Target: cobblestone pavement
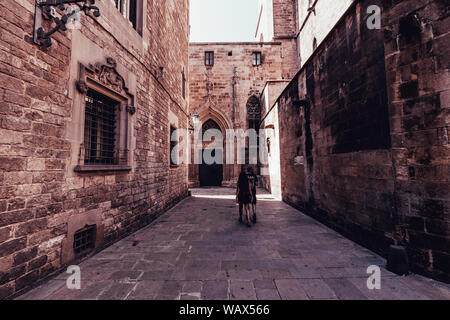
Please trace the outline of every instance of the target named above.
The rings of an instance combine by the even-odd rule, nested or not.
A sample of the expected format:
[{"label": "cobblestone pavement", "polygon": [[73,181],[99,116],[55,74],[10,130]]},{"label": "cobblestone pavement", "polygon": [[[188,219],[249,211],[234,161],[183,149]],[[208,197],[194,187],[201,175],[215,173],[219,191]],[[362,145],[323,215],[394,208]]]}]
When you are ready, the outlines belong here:
[{"label": "cobblestone pavement", "polygon": [[[250,229],[237,222],[237,209],[231,188],[193,189],[193,196],[182,202],[152,224],[81,263],[81,290],[68,290],[65,283],[68,275],[64,272],[18,299],[229,299],[233,300],[260,299],[266,300],[287,299],[450,299],[450,286],[416,275],[399,277],[384,269],[385,260],[372,252],[363,248],[280,201],[276,201],[269,194],[260,194],[258,206],[258,223]],[[369,290],[366,285],[368,276],[366,272],[369,265],[378,265],[382,267],[381,290]]]}]

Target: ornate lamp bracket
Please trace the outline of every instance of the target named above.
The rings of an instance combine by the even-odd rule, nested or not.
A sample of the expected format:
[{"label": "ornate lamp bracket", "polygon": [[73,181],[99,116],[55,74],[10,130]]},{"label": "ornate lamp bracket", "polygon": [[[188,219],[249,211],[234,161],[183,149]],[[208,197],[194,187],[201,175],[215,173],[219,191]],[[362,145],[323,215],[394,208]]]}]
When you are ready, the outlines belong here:
[{"label": "ornate lamp bracket", "polygon": [[[100,13],[99,8],[95,6],[95,0],[35,0],[35,7],[34,30],[33,39],[35,43],[43,48],[49,48],[52,44],[51,36],[59,30],[63,31],[67,31],[67,23],[71,21],[76,21],[79,17],[80,12],[83,11],[87,15],[92,11],[94,17],[99,17]],[[53,21],[51,30],[46,31],[43,26],[43,20]]]}]

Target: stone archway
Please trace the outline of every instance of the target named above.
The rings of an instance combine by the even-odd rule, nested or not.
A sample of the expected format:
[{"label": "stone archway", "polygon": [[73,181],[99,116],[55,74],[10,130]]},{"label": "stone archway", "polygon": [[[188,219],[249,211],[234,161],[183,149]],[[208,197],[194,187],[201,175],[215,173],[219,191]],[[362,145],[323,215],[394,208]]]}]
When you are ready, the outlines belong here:
[{"label": "stone archway", "polygon": [[[224,114],[214,107],[210,106],[211,107],[202,108],[198,111],[199,119],[200,123],[204,124],[210,120],[214,122],[217,126],[216,128],[222,132],[223,137],[223,141],[224,147],[222,151],[223,161],[222,169],[221,186],[229,187],[234,185],[234,178],[236,174],[235,172],[236,170],[233,165],[229,165],[225,163],[226,155],[226,133],[228,129],[232,129],[233,127],[230,120]],[[200,180],[200,169],[199,165],[194,163],[194,157],[195,149],[193,142],[191,151],[192,157],[192,163],[189,167],[189,183],[190,187],[197,187],[201,185]]]}]

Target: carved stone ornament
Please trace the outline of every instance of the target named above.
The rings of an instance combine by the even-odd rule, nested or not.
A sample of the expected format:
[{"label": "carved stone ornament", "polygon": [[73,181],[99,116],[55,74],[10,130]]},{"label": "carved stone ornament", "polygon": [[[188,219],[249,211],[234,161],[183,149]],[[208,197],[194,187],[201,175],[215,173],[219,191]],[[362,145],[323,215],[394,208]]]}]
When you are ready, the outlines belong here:
[{"label": "carved stone ornament", "polygon": [[99,62],[94,65],[90,64],[86,66],[80,63],[79,78],[76,82],[76,89],[82,94],[86,94],[89,87],[88,84],[89,81],[100,84],[106,88],[118,94],[128,100],[127,110],[132,116],[136,111],[134,104],[134,96],[130,94],[126,86],[124,78],[121,76],[117,70],[117,62],[112,58],[110,57],[106,59],[106,63],[101,63]]},{"label": "carved stone ornament", "polygon": [[98,80],[107,87],[112,88],[117,92],[121,92],[125,91],[127,93],[129,89],[126,88],[124,78],[116,71],[117,65],[116,61],[112,58],[107,58],[106,64],[97,63],[95,66],[94,71],[96,75]]}]

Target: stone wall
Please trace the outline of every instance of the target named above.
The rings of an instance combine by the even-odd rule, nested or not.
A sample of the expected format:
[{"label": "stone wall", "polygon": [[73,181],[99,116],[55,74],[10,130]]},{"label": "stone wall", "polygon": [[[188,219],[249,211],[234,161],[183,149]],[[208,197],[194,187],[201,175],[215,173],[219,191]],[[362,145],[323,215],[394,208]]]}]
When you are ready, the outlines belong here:
[{"label": "stone wall", "polygon": [[[298,0],[298,29],[296,37],[297,45],[298,63],[300,67],[307,62],[310,57],[314,52],[314,46],[319,46],[325,38],[330,32],[349,7],[356,0],[341,0],[337,1],[333,0],[316,0],[312,1],[306,0]],[[313,4],[312,10],[309,10],[309,1]]]},{"label": "stone wall", "polygon": [[275,39],[280,37],[293,36],[297,30],[296,0],[272,0],[273,15],[274,33],[274,37]]},{"label": "stone wall", "polygon": [[[203,123],[210,119],[216,121],[220,126],[224,136],[226,129],[240,128],[246,130],[248,126],[247,117],[247,103],[250,97],[255,96],[259,98],[264,88],[266,81],[288,78],[283,72],[282,65],[283,47],[281,42],[270,42],[268,43],[210,43],[206,44],[196,43],[190,44],[189,76],[190,96],[190,107],[192,112],[196,112],[200,115],[200,119]],[[224,166],[224,185],[230,186],[235,184],[240,169],[238,165]],[[191,165],[189,174],[191,185],[198,185],[198,165]],[[205,66],[205,51],[214,51],[214,66]],[[253,66],[252,56],[253,52],[262,52],[262,66]]]},{"label": "stone wall", "polygon": [[[75,231],[87,224],[97,224],[97,250],[147,224],[158,215],[187,195],[187,166],[170,168],[169,155],[169,124],[186,129],[188,117],[188,103],[182,96],[182,71],[188,79],[188,0],[144,0],[143,32],[141,37],[120,14],[111,2],[97,2],[102,15],[96,20],[81,14],[81,30],[54,33],[52,46],[45,50],[34,44],[32,38],[34,11],[34,0],[5,0],[0,3],[0,251],[0,298],[7,298],[22,293],[40,280],[75,262],[71,240]],[[130,169],[124,171],[104,170],[92,172],[74,172],[81,158],[84,129],[84,96],[76,89],[75,82],[79,77],[80,63],[86,65],[106,62],[106,58],[113,58],[117,64],[117,69],[134,98],[135,115],[129,114],[125,142],[129,149],[126,156]]]},{"label": "stone wall", "polygon": [[[372,1],[355,2],[285,90],[267,116],[265,125],[279,125],[279,162],[276,154],[269,166],[270,172],[276,172],[276,166],[281,168],[281,181],[269,181],[273,185],[281,185],[282,199],[380,254],[385,255],[390,244],[399,244],[407,247],[413,270],[448,282],[450,237],[448,229],[450,216],[448,125],[449,70],[448,65],[448,10],[443,1]],[[366,25],[368,6],[375,4],[383,7],[383,30],[369,30]],[[411,13],[417,15],[417,19],[407,16]]]},{"label": "stone wall", "polygon": [[290,79],[296,74],[298,61],[297,54],[297,45],[295,35],[297,31],[297,0],[259,0],[260,10],[260,14],[255,35],[255,41],[273,41],[280,42],[282,47],[282,62],[281,66],[283,71],[284,79]]},{"label": "stone wall", "polygon": [[385,33],[385,49],[392,144],[392,152],[395,182],[395,205],[402,228],[403,241],[407,244],[414,269],[449,282],[450,258],[450,142],[450,29],[449,4],[445,1],[385,1],[383,21]]}]

